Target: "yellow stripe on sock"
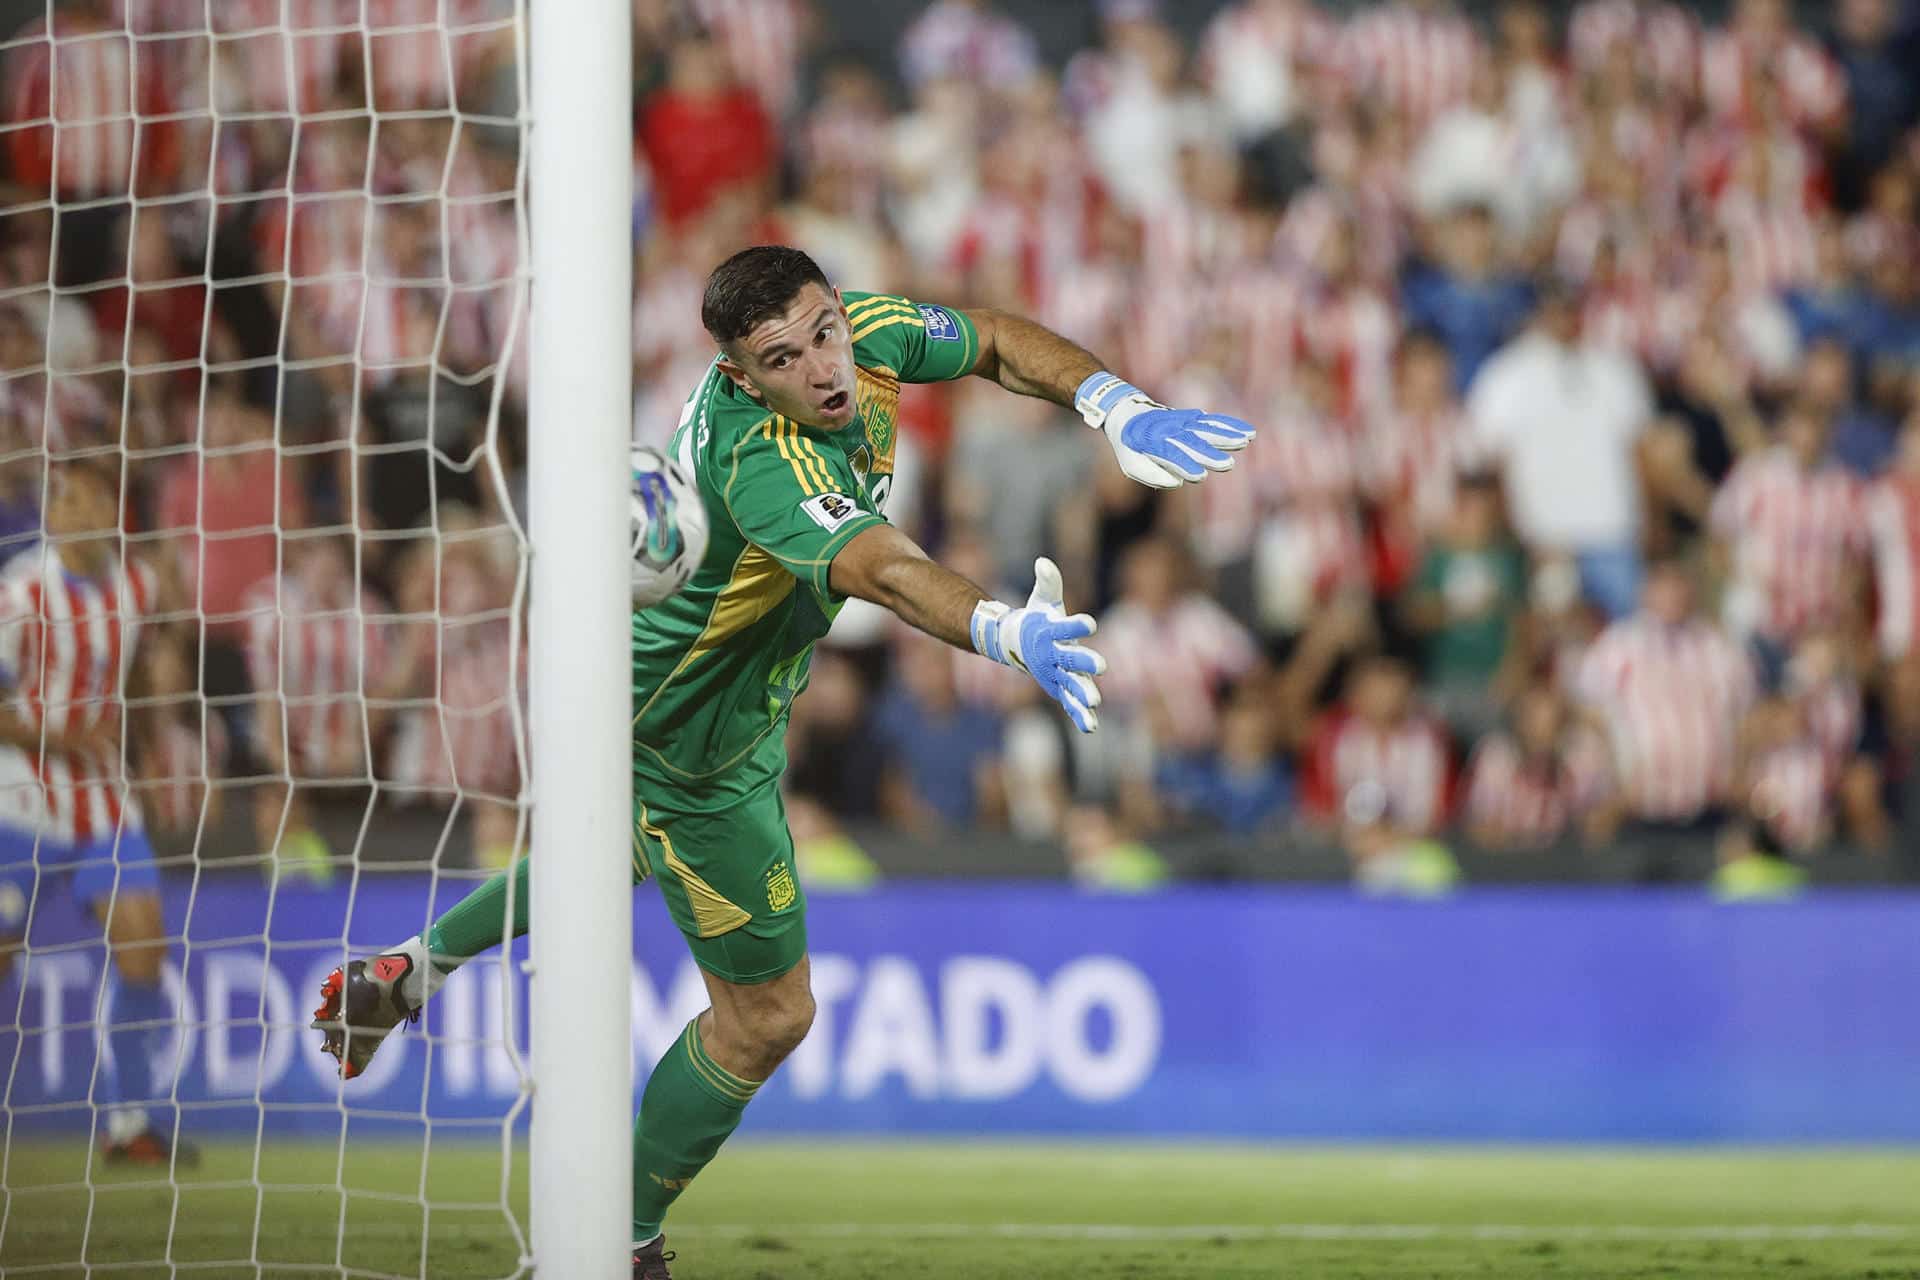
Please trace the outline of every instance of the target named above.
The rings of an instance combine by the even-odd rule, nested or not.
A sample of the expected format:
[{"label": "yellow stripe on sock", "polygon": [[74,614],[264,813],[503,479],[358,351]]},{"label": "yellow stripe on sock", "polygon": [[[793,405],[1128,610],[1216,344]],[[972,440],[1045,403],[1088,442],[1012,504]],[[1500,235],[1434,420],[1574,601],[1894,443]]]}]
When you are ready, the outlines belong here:
[{"label": "yellow stripe on sock", "polygon": [[742,1096],[743,1100],[751,1098],[757,1091],[759,1084],[739,1077],[720,1066],[706,1051],[698,1029],[698,1017],[689,1023],[689,1048],[700,1064],[727,1085],[730,1091]]},{"label": "yellow stripe on sock", "polygon": [[698,1018],[688,1024],[685,1034],[689,1060],[696,1071],[706,1082],[723,1095],[743,1104],[752,1100],[757,1091],[758,1085],[743,1080],[722,1068],[705,1053],[698,1034]]}]

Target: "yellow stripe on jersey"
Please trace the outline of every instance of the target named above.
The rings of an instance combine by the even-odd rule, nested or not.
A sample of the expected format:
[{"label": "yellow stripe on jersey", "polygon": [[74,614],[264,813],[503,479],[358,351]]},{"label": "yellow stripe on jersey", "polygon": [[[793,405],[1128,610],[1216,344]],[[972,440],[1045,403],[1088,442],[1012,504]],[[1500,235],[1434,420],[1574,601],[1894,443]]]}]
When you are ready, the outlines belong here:
[{"label": "yellow stripe on jersey", "polygon": [[813,493],[831,492],[835,487],[831,474],[810,440],[795,423],[783,417],[779,421],[787,436],[788,443],[796,464],[804,468],[809,478]]},{"label": "yellow stripe on jersey", "polygon": [[904,298],[887,295],[875,295],[846,305],[850,318],[861,319],[868,318],[884,310],[914,310],[913,306]]},{"label": "yellow stripe on jersey", "polygon": [[751,542],[744,547],[731,570],[727,584],[716,597],[700,635],[665,680],[661,682],[635,714],[633,723],[637,725],[664,691],[698,658],[719,648],[721,644],[778,609],[799,581],[777,558]]},{"label": "yellow stripe on jersey", "polygon": [[910,324],[924,328],[926,323],[916,309],[911,315],[887,314],[879,317],[861,327],[856,327],[851,336],[853,341],[857,341],[878,330],[895,325]]},{"label": "yellow stripe on jersey", "polygon": [[804,453],[809,464],[820,478],[823,492],[835,491],[838,487],[834,479],[833,474],[824,457],[820,454],[811,438],[802,433],[795,433],[800,451]]},{"label": "yellow stripe on jersey", "polygon": [[818,491],[805,465],[789,444],[789,431],[783,418],[775,417],[767,420],[763,425],[762,434],[776,445],[782,457],[786,459],[793,470],[800,488],[805,495],[813,497]]},{"label": "yellow stripe on jersey", "polygon": [[920,314],[917,308],[901,304],[890,304],[885,306],[864,309],[856,313],[850,312],[850,324],[856,329],[863,327],[884,316],[893,315],[915,317]]}]

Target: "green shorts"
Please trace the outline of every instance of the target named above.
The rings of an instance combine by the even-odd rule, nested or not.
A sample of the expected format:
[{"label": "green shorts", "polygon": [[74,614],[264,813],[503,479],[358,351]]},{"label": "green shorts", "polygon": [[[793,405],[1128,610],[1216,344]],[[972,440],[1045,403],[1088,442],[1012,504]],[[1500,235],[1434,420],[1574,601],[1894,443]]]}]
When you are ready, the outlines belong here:
[{"label": "green shorts", "polygon": [[693,957],[702,968],[727,981],[743,985],[766,982],[791,971],[806,952],[805,901],[796,876],[794,849],[776,776],[740,802],[719,813],[675,813],[668,797],[643,797],[637,786],[634,801],[633,863],[636,882],[650,876],[658,881],[672,919],[685,935]]}]

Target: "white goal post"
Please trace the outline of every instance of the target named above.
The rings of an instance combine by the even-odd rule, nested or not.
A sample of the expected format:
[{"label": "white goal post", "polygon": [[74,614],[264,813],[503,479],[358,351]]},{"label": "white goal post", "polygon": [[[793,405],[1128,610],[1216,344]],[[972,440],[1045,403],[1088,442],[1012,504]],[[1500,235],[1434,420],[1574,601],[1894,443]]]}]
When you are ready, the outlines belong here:
[{"label": "white goal post", "polygon": [[531,86],[532,370],[530,428],[533,846],[530,885],[533,1247],[542,1276],[614,1280],[628,1273],[633,1055],[631,1032],[630,723],[627,454],[631,435],[631,10],[626,0],[531,0]]},{"label": "white goal post", "polygon": [[[0,82],[0,1272],[0,1276],[310,1274],[420,1280],[451,1274],[609,1280],[629,1275],[634,1084],[628,527],[632,386],[632,9],[628,0],[38,0],[1,8]],[[529,937],[478,954],[348,1082],[310,1024],[326,974],[417,934],[501,866],[530,853]]]}]

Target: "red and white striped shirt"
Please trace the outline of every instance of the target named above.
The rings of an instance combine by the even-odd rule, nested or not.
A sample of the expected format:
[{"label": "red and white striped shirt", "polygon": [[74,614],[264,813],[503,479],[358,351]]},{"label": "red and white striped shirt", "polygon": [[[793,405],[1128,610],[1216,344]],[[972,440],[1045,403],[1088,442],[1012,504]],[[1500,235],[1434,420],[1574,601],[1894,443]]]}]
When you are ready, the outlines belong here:
[{"label": "red and white striped shirt", "polygon": [[515,723],[516,706],[525,725],[527,678],[525,645],[515,654],[508,620],[496,618],[479,622],[441,628],[442,650],[434,694],[436,706],[409,710],[404,715],[392,762],[394,779],[408,786],[438,790],[458,790],[509,800],[517,799],[523,782],[524,758]]},{"label": "red and white striped shirt", "polygon": [[1448,756],[1444,738],[1439,728],[1419,715],[1409,715],[1392,726],[1380,727],[1348,712],[1337,712],[1317,726],[1310,749],[1304,797],[1312,811],[1336,822],[1344,819],[1347,800],[1357,786],[1375,784],[1384,792],[1384,821],[1413,834],[1432,833],[1444,823],[1447,815]]},{"label": "red and white striped shirt", "polygon": [[255,693],[272,697],[280,704],[287,768],[296,779],[358,776],[365,769],[366,695],[385,679],[387,639],[379,620],[389,610],[370,589],[355,600],[351,592],[333,598],[318,597],[291,574],[264,581],[247,595],[247,661]]},{"label": "red and white striped shirt", "polygon": [[1144,215],[1143,268],[1150,279],[1171,286],[1191,287],[1194,282],[1228,278],[1236,269],[1250,265],[1256,250],[1249,223],[1241,211],[1176,196]]},{"label": "red and white striped shirt", "polygon": [[1920,633],[1920,475],[1901,471],[1888,474],[1873,485],[1866,499],[1866,518],[1871,542],[1877,602],[1877,633],[1881,654],[1889,660],[1898,660],[1913,652]]},{"label": "red and white striped shirt", "polygon": [[1821,844],[1833,828],[1833,775],[1819,745],[1808,738],[1762,753],[1749,764],[1750,803],[1759,810],[1768,829],[1788,850],[1803,851]]},{"label": "red and white striped shirt", "polygon": [[1589,734],[1575,733],[1548,760],[1529,759],[1511,735],[1503,732],[1482,739],[1469,764],[1464,787],[1465,821],[1474,832],[1489,833],[1506,845],[1528,848],[1545,847],[1568,833],[1571,824],[1589,810],[1606,792],[1609,773],[1604,746]]},{"label": "red and white striped shirt", "polygon": [[1611,624],[1589,648],[1573,681],[1577,696],[1606,718],[1617,775],[1634,816],[1655,821],[1690,820],[1725,800],[1734,775],[1737,727],[1756,694],[1755,675],[1745,650],[1718,628],[1698,618],[1673,627],[1644,614]]},{"label": "red and white striped shirt", "polygon": [[1305,625],[1305,611],[1344,588],[1365,586],[1368,574],[1367,544],[1359,508],[1363,466],[1356,443],[1340,423],[1297,402],[1261,417],[1259,435],[1236,466],[1247,473],[1239,484],[1199,490],[1196,536],[1201,547],[1216,564],[1252,551],[1257,540],[1267,579],[1278,573],[1298,587],[1297,619],[1272,618],[1277,625]]},{"label": "red and white striped shirt", "polygon": [[[136,182],[142,191],[160,190],[178,169],[178,130],[175,121],[149,119],[136,131],[135,116],[167,116],[173,110],[157,60],[136,64],[132,40],[126,32],[84,15],[56,14],[51,30],[44,19],[28,25],[11,38],[17,42],[0,61],[7,125],[5,141],[15,179],[72,199],[127,195]],[[137,146],[140,172],[134,174]]]},{"label": "red and white striped shirt", "polygon": [[1350,20],[1341,36],[1339,62],[1353,97],[1380,102],[1401,115],[1417,129],[1466,96],[1478,61],[1485,53],[1472,24],[1450,5],[1424,9],[1405,4],[1389,4],[1365,10]]},{"label": "red and white striped shirt", "polygon": [[1738,461],[1715,497],[1709,518],[1713,532],[1733,550],[1735,588],[1753,593],[1759,605],[1759,617],[1748,620],[1760,634],[1776,639],[1791,639],[1808,626],[1838,621],[1849,602],[1843,596],[1850,561],[1868,551],[1868,529],[1861,485],[1853,473],[1835,462],[1804,469],[1782,445]]},{"label": "red and white striped shirt", "polygon": [[284,268],[286,279],[285,309],[303,318],[319,349],[297,352],[303,359],[358,357],[372,386],[390,382],[398,367],[430,357],[441,302],[435,290],[397,282],[403,271],[388,260],[382,237],[368,234],[367,221],[378,216],[365,190],[324,187],[297,192],[263,217],[256,230],[259,258],[268,273],[277,274]]},{"label": "red and white striped shirt", "polygon": [[738,81],[759,96],[769,116],[778,121],[790,115],[797,104],[807,29],[807,10],[802,0],[691,0],[695,18],[714,36],[724,51]]},{"label": "red and white striped shirt", "polygon": [[1196,593],[1181,598],[1163,614],[1155,615],[1123,597],[1101,621],[1100,646],[1110,668],[1101,685],[1105,704],[1118,714],[1143,713],[1154,700],[1173,741],[1161,745],[1177,749],[1211,744],[1216,736],[1219,700],[1225,685],[1249,671],[1259,656],[1254,640],[1242,625],[1211,599]]},{"label": "red and white striped shirt", "polygon": [[1390,396],[1393,353],[1400,336],[1400,313],[1380,292],[1362,284],[1350,284],[1313,291],[1299,303],[1300,346],[1329,369],[1338,393],[1338,413],[1356,420],[1386,401]]},{"label": "red and white striped shirt", "polygon": [[1742,286],[1753,292],[1778,292],[1812,280],[1818,267],[1818,238],[1815,223],[1800,206],[1787,204],[1762,205],[1744,200],[1724,202],[1718,218],[1727,235],[1735,269]]},{"label": "red and white striped shirt", "polygon": [[511,28],[513,16],[510,0],[364,0],[374,111],[444,110],[455,104],[460,87],[478,57],[489,44]]},{"label": "red and white striped shirt", "polygon": [[927,8],[903,34],[900,52],[903,71],[910,85],[950,76],[967,80],[990,90],[1018,88],[1039,68],[1037,52],[1032,36],[1022,27],[1004,16],[965,4],[936,3]]},{"label": "red and white striped shirt", "polygon": [[140,763],[139,777],[131,789],[154,829],[176,832],[193,832],[202,821],[204,797],[210,780],[223,772],[228,753],[224,721],[217,715],[207,714],[204,744],[200,729],[180,720],[169,720],[148,741]]},{"label": "red and white striped shirt", "polygon": [[223,90],[222,109],[262,113],[310,113],[327,109],[333,88],[347,66],[358,70],[360,30],[358,0],[283,0],[263,0],[222,0],[213,6],[217,47],[239,73],[238,93]]},{"label": "red and white striped shirt", "polygon": [[1826,175],[1819,153],[1785,123],[1747,126],[1723,122],[1703,124],[1685,137],[1684,162],[1678,170],[1695,199],[1718,206],[1737,201],[1804,214],[1824,207],[1828,200]]},{"label": "red and white striped shirt", "polygon": [[1664,341],[1659,328],[1661,295],[1650,283],[1640,280],[1617,278],[1589,289],[1582,308],[1582,333],[1590,342],[1631,356],[1658,371],[1663,371],[1683,353]]},{"label": "red and white striped shirt", "polygon": [[1338,44],[1339,29],[1316,5],[1300,0],[1279,4],[1265,0],[1225,7],[1210,21],[1200,41],[1199,58],[1201,79],[1231,117],[1237,131],[1244,135],[1264,132],[1285,123],[1302,105],[1301,73],[1311,74],[1332,61]]},{"label": "red and white striped shirt", "polygon": [[1700,83],[1702,96],[1710,111],[1719,116],[1738,116],[1749,112],[1748,85],[1755,71],[1763,67],[1775,77],[1787,113],[1796,125],[1821,128],[1836,122],[1846,107],[1847,87],[1844,73],[1815,40],[1801,34],[1788,34],[1778,42],[1762,42],[1734,29],[1709,33],[1701,48]]},{"label": "red and white striped shirt", "polygon": [[[117,563],[101,578],[85,578],[66,571],[54,547],[17,554],[0,573],[0,673],[6,681],[11,711],[30,729],[69,735],[119,724],[142,617],[151,612],[156,587],[152,572],[140,564]],[[77,844],[111,838],[120,827],[139,830],[142,820],[137,802],[127,795],[121,755],[105,758],[74,752],[0,747],[0,821],[40,832],[51,839]]]},{"label": "red and white striped shirt", "polygon": [[1367,489],[1380,512],[1384,562],[1378,567],[1395,580],[1417,569],[1423,544],[1442,530],[1454,507],[1459,475],[1479,463],[1469,447],[1471,437],[1462,411],[1456,403],[1436,413],[1409,413],[1387,404],[1368,416],[1360,445]]},{"label": "red and white striped shirt", "polygon": [[1624,44],[1634,51],[1636,63],[1663,87],[1690,93],[1696,80],[1701,32],[1696,18],[1679,5],[1631,0],[1585,0],[1573,13],[1568,26],[1567,46],[1576,67],[1589,73],[1601,67],[1614,46]]}]

